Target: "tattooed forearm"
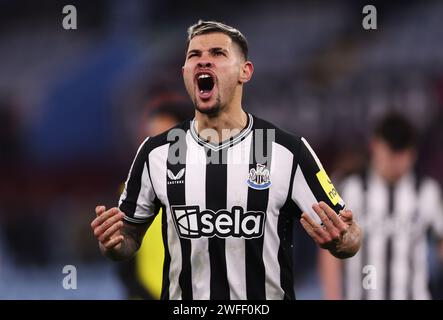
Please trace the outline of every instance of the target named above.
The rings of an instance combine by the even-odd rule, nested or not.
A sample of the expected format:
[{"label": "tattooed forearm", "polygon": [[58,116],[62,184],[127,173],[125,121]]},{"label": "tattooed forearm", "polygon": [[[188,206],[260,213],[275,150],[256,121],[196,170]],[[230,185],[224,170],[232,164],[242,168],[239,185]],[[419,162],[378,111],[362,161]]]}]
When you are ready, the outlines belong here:
[{"label": "tattooed forearm", "polygon": [[120,245],[110,249],[106,249],[101,243],[100,248],[103,254],[107,257],[113,260],[119,261],[128,259],[134,256],[140,247],[145,233],[149,225],[132,225],[125,222],[121,230],[121,234],[124,238]]}]

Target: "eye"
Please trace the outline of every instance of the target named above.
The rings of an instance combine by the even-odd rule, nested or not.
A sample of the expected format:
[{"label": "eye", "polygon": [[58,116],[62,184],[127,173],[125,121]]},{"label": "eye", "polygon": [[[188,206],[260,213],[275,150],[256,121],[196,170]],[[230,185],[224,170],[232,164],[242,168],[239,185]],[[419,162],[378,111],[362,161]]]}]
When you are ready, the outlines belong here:
[{"label": "eye", "polygon": [[224,56],[225,55],[224,52],[220,51],[216,51],[215,54],[216,56],[220,56],[223,55]]}]

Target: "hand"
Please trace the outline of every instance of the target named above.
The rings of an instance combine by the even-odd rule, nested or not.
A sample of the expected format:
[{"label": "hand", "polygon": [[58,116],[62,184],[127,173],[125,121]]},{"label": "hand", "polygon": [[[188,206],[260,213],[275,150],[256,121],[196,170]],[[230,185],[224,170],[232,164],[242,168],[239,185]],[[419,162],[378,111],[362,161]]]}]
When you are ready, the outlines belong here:
[{"label": "hand", "polygon": [[338,251],[349,228],[353,223],[353,213],[349,210],[341,210],[338,216],[335,211],[324,202],[320,202],[319,204],[314,204],[312,207],[323,223],[323,227],[316,223],[308,214],[304,213],[302,215],[300,221],[306,231],[314,240],[322,248],[334,251]]},{"label": "hand", "polygon": [[91,226],[94,232],[94,236],[98,239],[99,242],[106,250],[113,249],[119,250],[121,248],[124,237],[120,231],[124,224],[122,220],[125,215],[117,208],[112,208],[106,211],[105,206],[97,206],[95,210],[97,217],[92,221]]}]

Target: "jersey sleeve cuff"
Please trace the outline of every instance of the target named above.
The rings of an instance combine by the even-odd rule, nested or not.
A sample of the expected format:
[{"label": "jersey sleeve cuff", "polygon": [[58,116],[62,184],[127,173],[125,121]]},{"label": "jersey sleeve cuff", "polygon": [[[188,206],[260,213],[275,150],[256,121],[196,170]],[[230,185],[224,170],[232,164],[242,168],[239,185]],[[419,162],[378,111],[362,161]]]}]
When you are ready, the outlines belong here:
[{"label": "jersey sleeve cuff", "polygon": [[130,217],[126,215],[124,216],[124,220],[130,223],[137,224],[144,224],[148,222],[148,219],[141,219]]}]

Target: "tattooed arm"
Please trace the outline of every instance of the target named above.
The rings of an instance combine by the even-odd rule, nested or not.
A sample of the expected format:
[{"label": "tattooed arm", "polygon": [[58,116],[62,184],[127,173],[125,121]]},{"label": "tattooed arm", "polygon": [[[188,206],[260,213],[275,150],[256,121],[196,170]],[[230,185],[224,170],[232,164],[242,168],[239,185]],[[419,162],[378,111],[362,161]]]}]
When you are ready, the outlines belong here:
[{"label": "tattooed arm", "polygon": [[352,211],[348,210],[342,210],[340,216],[336,214],[334,210],[325,203],[322,201],[318,204],[314,204],[313,209],[320,218],[323,223],[322,227],[307,214],[303,213],[300,221],[306,231],[317,243],[321,248],[329,250],[330,253],[337,258],[342,259],[349,258],[355,255],[358,251],[361,245],[362,239],[362,233],[361,229],[354,219]]},{"label": "tattooed arm", "polygon": [[123,221],[124,213],[117,208],[112,208],[108,210],[103,206],[99,206],[95,208],[97,216],[91,224],[95,236],[98,240],[100,249],[103,255],[113,260],[118,261],[129,259],[138,251],[146,231],[150,224],[131,224]]}]

